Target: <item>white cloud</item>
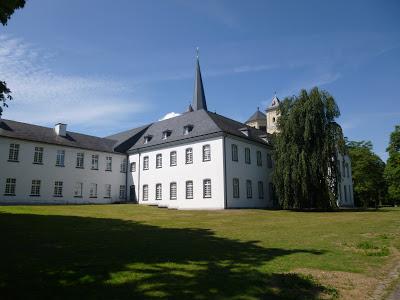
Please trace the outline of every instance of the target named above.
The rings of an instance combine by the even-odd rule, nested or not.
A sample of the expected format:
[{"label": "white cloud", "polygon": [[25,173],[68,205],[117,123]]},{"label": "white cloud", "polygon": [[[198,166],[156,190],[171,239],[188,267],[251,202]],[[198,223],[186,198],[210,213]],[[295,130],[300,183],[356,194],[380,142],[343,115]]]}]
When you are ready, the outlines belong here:
[{"label": "white cloud", "polygon": [[96,127],[105,128],[118,118],[123,119],[148,109],[145,102],[137,99],[133,89],[134,83],[126,82],[104,76],[92,75],[85,76],[73,74],[69,75],[53,71],[51,67],[52,59],[55,55],[17,38],[0,35],[0,79],[7,82],[7,86],[11,89],[14,100],[10,102],[10,106],[4,113],[5,118],[45,125],[51,125],[57,122],[64,122],[85,125],[86,129]]},{"label": "white cloud", "polygon": [[181,115],[180,113],[170,112],[169,112],[160,119],[158,120],[160,121],[176,117]]}]

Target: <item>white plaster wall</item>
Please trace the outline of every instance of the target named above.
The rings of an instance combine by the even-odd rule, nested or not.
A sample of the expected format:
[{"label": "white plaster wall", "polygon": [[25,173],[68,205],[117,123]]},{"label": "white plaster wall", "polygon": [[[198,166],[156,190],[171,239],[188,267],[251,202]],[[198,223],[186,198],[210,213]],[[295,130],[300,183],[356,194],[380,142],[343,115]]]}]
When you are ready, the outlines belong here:
[{"label": "white plaster wall", "polygon": [[[252,143],[242,139],[231,137],[227,137],[225,142],[226,166],[227,204],[228,208],[257,208],[272,207],[273,203],[269,193],[269,184],[272,179],[272,168],[267,168],[267,153],[273,153],[270,149],[254,143]],[[239,178],[239,198],[233,198],[233,178]],[[252,180],[252,198],[247,198],[246,185],[246,180]],[[258,190],[258,181],[262,181],[264,186],[264,199],[259,199]],[[232,161],[232,144],[236,144],[238,148],[238,161]],[[251,164],[245,164],[245,147],[250,148],[251,158]],[[256,151],[261,151],[262,155],[262,166],[257,166],[257,160]]]},{"label": "white plaster wall", "polygon": [[[8,138],[0,137],[0,202],[5,203],[50,203],[54,204],[77,203],[107,203],[119,201],[119,191],[120,185],[125,185],[126,174],[120,172],[120,164],[125,155],[100,152],[69,147],[46,144]],[[20,145],[19,156],[19,162],[8,162],[9,150],[10,143],[15,143]],[[16,196],[4,196],[5,190],[6,178],[16,178]],[[41,180],[41,197],[30,197],[32,179],[37,179]],[[34,151],[35,146],[44,147],[43,160],[43,165],[33,164]],[[57,150],[65,150],[65,167],[59,167],[55,166]],[[63,197],[53,197],[54,185],[54,181],[63,181]],[[82,198],[73,198],[74,186],[76,182],[83,182],[83,188]],[[79,151],[84,153],[84,169],[80,169],[76,168],[76,155]],[[91,170],[91,158],[92,154],[99,154],[99,170]],[[90,183],[97,183],[97,198],[89,198]],[[112,172],[105,171],[105,156],[112,156]],[[105,191],[104,184],[111,184],[111,199],[104,198]]]},{"label": "white plaster wall", "polygon": [[[167,146],[162,149],[148,151],[144,151],[139,154],[133,154],[129,156],[129,162],[136,161],[137,170],[129,175],[129,186],[133,183],[136,185],[136,191],[138,195],[139,204],[156,205],[163,207],[182,209],[224,209],[224,190],[223,145],[223,141],[222,137],[206,140],[169,147]],[[212,189],[211,198],[203,198],[203,179],[211,179],[211,187]],[[202,162],[202,146],[208,144],[211,146],[211,161]],[[186,199],[185,193],[187,180],[193,180],[193,199]],[[185,148],[193,147],[193,164],[185,164]],[[177,200],[170,200],[170,182],[177,182]],[[156,200],[155,189],[157,183],[162,183],[162,200]],[[170,151],[177,151],[177,166],[170,166]],[[147,184],[149,188],[149,200],[144,202],[142,193],[144,184]],[[162,168],[156,168],[156,154],[162,154],[163,163]],[[143,170],[143,156],[149,156],[149,170]],[[140,185],[139,182],[139,171],[140,173]]]}]

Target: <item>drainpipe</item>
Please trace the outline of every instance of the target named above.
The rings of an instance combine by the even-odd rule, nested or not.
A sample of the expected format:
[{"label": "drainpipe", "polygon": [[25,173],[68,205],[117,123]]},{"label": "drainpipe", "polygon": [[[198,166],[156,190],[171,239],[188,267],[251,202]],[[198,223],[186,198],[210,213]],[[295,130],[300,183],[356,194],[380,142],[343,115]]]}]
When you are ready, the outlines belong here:
[{"label": "drainpipe", "polygon": [[137,204],[139,204],[140,198],[140,189],[141,191],[140,183],[140,179],[141,169],[140,165],[141,161],[141,154],[142,153],[138,152],[139,156],[138,163],[137,175],[138,179],[138,184],[137,193],[138,197],[137,200]]},{"label": "drainpipe", "polygon": [[227,186],[226,169],[226,142],[225,140],[226,136],[224,133],[223,138],[223,165],[224,173],[223,177],[224,183],[224,209],[226,209],[228,208],[227,197]]}]

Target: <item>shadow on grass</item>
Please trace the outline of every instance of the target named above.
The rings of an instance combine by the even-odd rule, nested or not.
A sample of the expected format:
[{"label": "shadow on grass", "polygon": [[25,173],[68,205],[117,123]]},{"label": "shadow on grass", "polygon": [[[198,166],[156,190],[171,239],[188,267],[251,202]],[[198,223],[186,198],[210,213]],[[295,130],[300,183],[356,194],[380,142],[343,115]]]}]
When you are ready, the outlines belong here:
[{"label": "shadow on grass", "polygon": [[0,252],[2,259],[0,270],[0,298],[5,299],[155,299],[163,298],[174,299],[209,299],[220,298],[316,299],[323,293],[333,292],[316,283],[312,279],[294,274],[278,274],[262,272],[259,267],[264,263],[278,257],[302,252],[318,255],[323,253],[318,251],[268,248],[262,248],[254,242],[244,242],[215,236],[212,231],[203,229],[178,229],[158,227],[135,222],[112,219],[101,219],[82,217],[10,214],[0,214],[1,243]]}]

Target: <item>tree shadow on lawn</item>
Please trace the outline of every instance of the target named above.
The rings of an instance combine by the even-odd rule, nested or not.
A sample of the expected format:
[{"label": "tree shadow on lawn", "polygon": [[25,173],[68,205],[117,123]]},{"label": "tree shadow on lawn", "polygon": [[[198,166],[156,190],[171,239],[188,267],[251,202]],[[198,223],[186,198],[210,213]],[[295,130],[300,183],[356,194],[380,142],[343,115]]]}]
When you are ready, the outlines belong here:
[{"label": "tree shadow on lawn", "polygon": [[319,251],[267,248],[258,246],[256,241],[244,242],[215,236],[211,230],[182,228],[183,229],[164,228],[131,221],[68,216],[57,216],[18,214],[0,214],[1,241],[0,252],[2,259],[0,267],[0,299],[157,299],[161,298],[176,299],[219,299],[224,298],[313,299],[318,298],[323,293],[332,293],[332,289],[327,289],[309,278],[293,274],[278,274],[262,272],[259,267],[264,263],[278,257],[298,253],[323,254]]}]

